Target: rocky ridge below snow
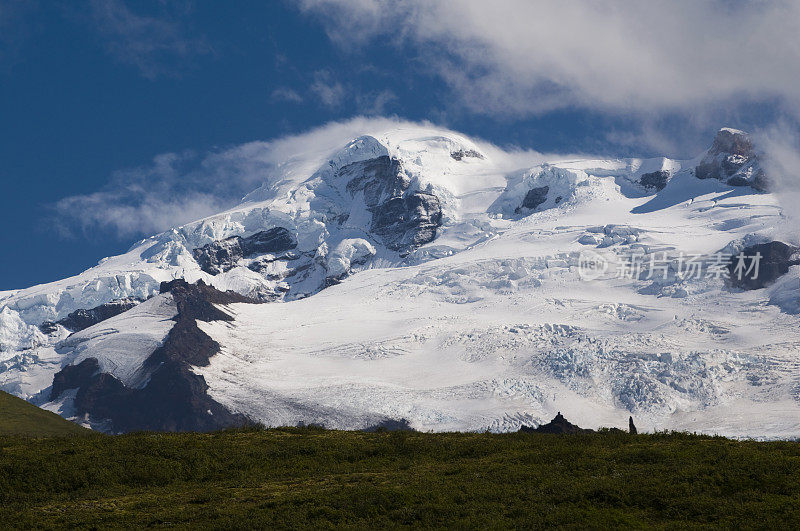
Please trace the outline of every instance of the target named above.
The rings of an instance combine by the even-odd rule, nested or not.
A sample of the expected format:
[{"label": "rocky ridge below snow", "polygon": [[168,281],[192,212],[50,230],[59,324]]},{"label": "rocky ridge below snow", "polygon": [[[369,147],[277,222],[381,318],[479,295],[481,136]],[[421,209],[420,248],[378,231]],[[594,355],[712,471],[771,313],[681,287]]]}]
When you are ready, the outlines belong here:
[{"label": "rocky ridge below snow", "polygon": [[[149,304],[168,298],[175,307],[174,323],[161,344],[142,351],[129,370],[126,378],[122,378],[117,356],[108,356],[107,336],[74,336],[62,346],[66,359],[73,359],[54,375],[49,397],[50,402],[66,401],[72,417],[90,419],[90,424],[113,433],[137,431],[205,431],[249,424],[248,418],[229,411],[208,396],[208,387],[203,377],[195,374],[194,368],[208,365],[211,358],[218,352],[221,346],[197,327],[197,322],[232,321],[234,317],[219,308],[234,303],[250,303],[255,302],[232,292],[223,293],[200,281],[192,286],[181,279],[161,284],[160,293]],[[131,333],[120,329],[112,341],[125,343],[125,335]],[[104,350],[107,355],[101,362],[96,356]],[[84,341],[95,343],[82,349]]]}]

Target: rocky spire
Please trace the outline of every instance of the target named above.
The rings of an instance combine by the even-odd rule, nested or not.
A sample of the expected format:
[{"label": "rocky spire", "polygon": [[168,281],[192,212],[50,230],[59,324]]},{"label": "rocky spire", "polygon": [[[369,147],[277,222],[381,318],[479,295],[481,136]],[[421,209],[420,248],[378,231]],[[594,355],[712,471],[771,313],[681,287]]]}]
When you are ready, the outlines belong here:
[{"label": "rocky spire", "polygon": [[766,175],[761,166],[758,155],[748,134],[742,131],[728,128],[723,128],[717,133],[712,146],[695,170],[695,175],[702,180],[712,178],[720,180],[732,186],[750,186],[761,191],[766,191],[768,184]]}]

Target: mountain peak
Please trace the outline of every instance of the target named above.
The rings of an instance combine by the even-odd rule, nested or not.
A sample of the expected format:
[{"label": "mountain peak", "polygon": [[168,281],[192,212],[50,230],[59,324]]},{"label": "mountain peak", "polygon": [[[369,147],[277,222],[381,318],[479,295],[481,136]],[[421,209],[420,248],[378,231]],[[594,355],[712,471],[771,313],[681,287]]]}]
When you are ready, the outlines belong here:
[{"label": "mountain peak", "polygon": [[760,156],[756,151],[752,140],[749,134],[739,130],[728,128],[723,128],[718,131],[711,147],[695,170],[695,175],[701,179],[718,179],[732,186],[750,186],[760,191],[766,191],[769,186],[767,176],[761,165]]},{"label": "mountain peak", "polygon": [[[774,195],[742,188],[733,194],[727,184],[758,184],[759,156],[746,133],[723,128],[700,164],[668,159],[544,158],[536,152],[506,151],[435,127],[395,127],[349,135],[340,142],[308,146],[278,167],[269,182],[236,207],[140,241],[129,253],[108,259],[77,277],[0,295],[0,355],[0,387],[63,414],[115,420],[110,429],[209,429],[245,420],[270,425],[307,423],[356,430],[403,418],[420,430],[516,430],[561,407],[581,426],[594,428],[634,414],[652,428],[703,429],[737,435],[795,433],[800,406],[785,406],[779,419],[758,408],[766,389],[792,405],[790,376],[797,341],[797,266],[794,257],[779,264],[766,256],[764,282],[731,282],[731,256],[777,239],[776,229],[784,219]],[[686,274],[679,259],[692,256],[719,261],[716,274]],[[722,425],[713,423],[733,407],[758,410],[756,420]],[[148,411],[167,396],[175,406],[160,417]],[[585,277],[585,263],[605,264],[605,275]],[[659,274],[645,268],[666,261]]]}]

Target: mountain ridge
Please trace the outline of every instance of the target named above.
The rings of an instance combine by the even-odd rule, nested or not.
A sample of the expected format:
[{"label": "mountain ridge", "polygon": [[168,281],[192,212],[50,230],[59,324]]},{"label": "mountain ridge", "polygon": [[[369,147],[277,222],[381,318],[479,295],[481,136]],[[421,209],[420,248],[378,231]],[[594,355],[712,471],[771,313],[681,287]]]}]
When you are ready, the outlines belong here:
[{"label": "mountain ridge", "polygon": [[[220,347],[207,363],[188,363],[188,371],[208,383],[208,397],[235,418],[271,425],[315,423],[344,428],[363,428],[402,418],[418,429],[514,430],[563,410],[584,409],[577,423],[602,422],[635,412],[655,429],[677,426],[748,434],[747,424],[726,424],[723,411],[739,399],[757,409],[757,385],[766,385],[788,413],[765,432],[779,436],[789,433],[798,407],[792,399],[795,333],[799,271],[789,255],[780,275],[754,291],[735,292],[720,279],[681,279],[672,262],[664,278],[598,278],[590,282],[579,277],[581,257],[589,251],[616,262],[630,255],[735,253],[780,239],[781,210],[773,195],[750,187],[761,161],[739,132],[723,129],[711,150],[690,162],[662,158],[538,162],[520,171],[520,155],[430,128],[400,128],[346,142],[315,169],[286,176],[247,195],[239,207],[138,242],[131,250],[69,280],[0,295],[1,331],[10,338],[0,360],[0,386],[66,416],[92,416],[90,407],[73,408],[100,377],[134,389],[146,382],[140,368],[170,336],[177,309],[158,293],[163,283],[178,279],[223,293],[232,291],[247,299],[223,306],[230,319],[195,319],[198,331]],[[148,299],[124,313],[74,334],[60,322],[76,310],[88,311],[114,300]],[[82,377],[53,391],[53,377],[83,364]],[[761,304],[760,318],[745,320],[747,306]],[[763,329],[777,326],[781,333],[772,341],[760,337]],[[697,176],[716,163],[720,176],[703,180]],[[701,350],[693,353],[681,336],[689,334]],[[712,416],[710,423],[692,424],[692,415]],[[99,427],[113,415],[94,413]],[[201,423],[179,429],[207,429]]]}]

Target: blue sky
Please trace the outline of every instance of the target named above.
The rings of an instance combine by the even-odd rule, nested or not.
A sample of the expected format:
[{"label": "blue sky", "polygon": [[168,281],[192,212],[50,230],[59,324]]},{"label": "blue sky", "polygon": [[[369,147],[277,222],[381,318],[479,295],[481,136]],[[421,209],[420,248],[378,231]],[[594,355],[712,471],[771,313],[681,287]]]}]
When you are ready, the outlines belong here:
[{"label": "blue sky", "polygon": [[[141,210],[126,223],[109,223],[89,210],[141,205],[145,196],[187,209],[183,216],[202,215],[257,186],[249,176],[221,186],[217,175],[231,166],[218,162],[250,141],[273,140],[358,116],[388,116],[429,121],[503,145],[517,145],[547,152],[580,152],[625,155],[692,157],[704,149],[721,125],[757,130],[775,125],[794,128],[800,83],[797,34],[789,21],[799,19],[796,2],[766,2],[758,12],[739,2],[683,2],[635,7],[611,0],[600,13],[589,0],[564,3],[507,0],[492,4],[467,0],[434,1],[332,0],[205,2],[158,0],[31,1],[0,0],[0,223],[0,289],[19,288],[75,274],[168,223],[169,219],[145,220]],[[203,193],[189,205],[179,201],[202,188]]]}]

